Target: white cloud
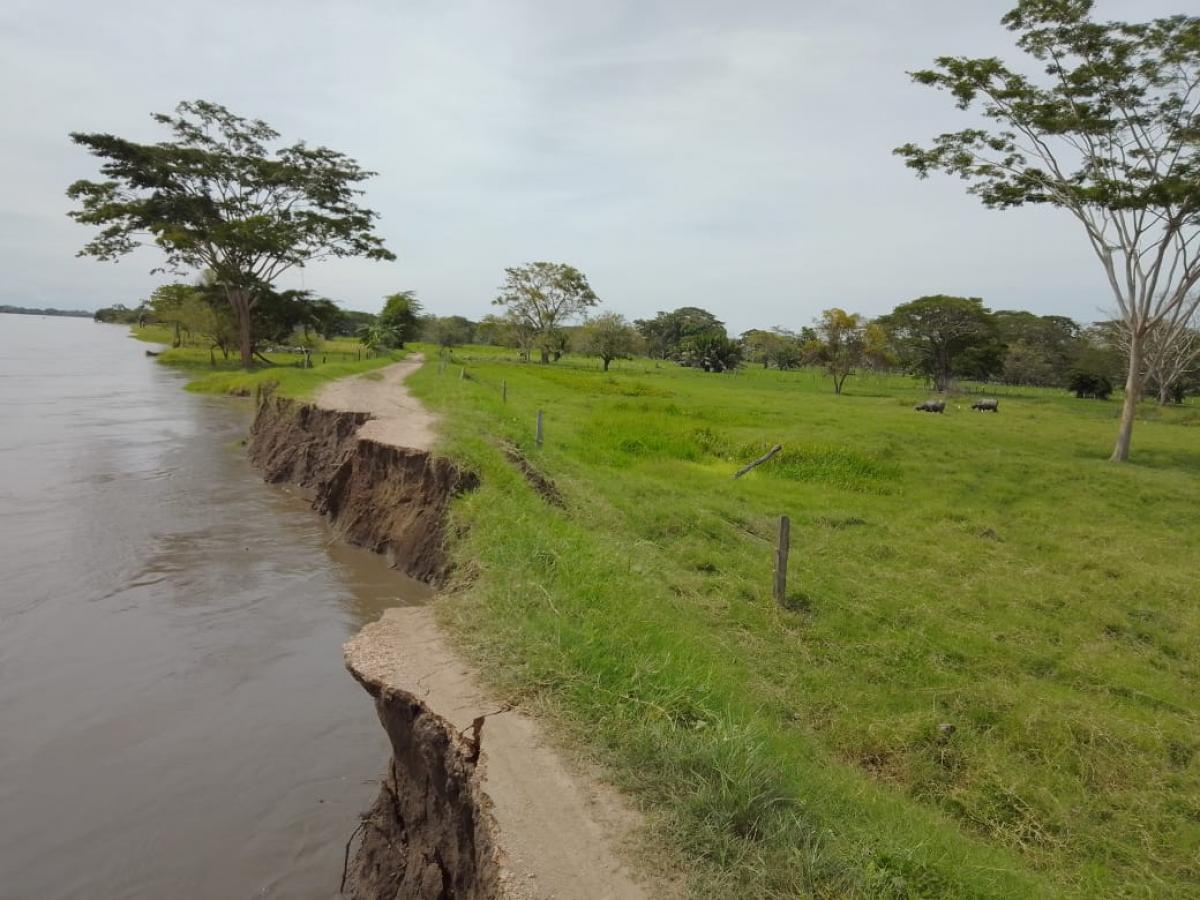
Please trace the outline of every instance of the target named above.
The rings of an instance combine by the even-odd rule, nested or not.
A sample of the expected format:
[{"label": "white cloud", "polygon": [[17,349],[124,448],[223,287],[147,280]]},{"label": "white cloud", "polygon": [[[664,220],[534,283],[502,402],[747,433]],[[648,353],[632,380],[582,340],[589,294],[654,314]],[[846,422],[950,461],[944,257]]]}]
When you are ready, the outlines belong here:
[{"label": "white cloud", "polygon": [[[1010,2],[681,2],[617,3],[495,2],[213,3],[197,7],[157,3],[18,3],[0,11],[0,101],[9,183],[0,199],[0,302],[89,307],[143,297],[153,285],[148,255],[111,266],[71,258],[88,233],[67,219],[66,184],[94,173],[91,161],[65,138],[69,130],[102,130],[153,138],[150,111],[169,110],[177,100],[204,97],[273,123],[288,139],[301,137],[348,152],[381,175],[368,184],[367,204],[382,212],[381,230],[401,259],[394,264],[342,261],[315,266],[293,280],[357,308],[377,308],[384,293],[411,286],[437,311],[483,315],[506,266],[540,258],[568,261],[585,270],[608,305],[634,317],[685,303],[709,307],[735,327],[803,324],[832,303],[876,314],[921,293],[952,292],[983,296],[991,305],[1092,317],[1104,303],[1104,286],[1071,222],[1048,211],[986,212],[952,181],[917,182],[890,153],[893,146],[957,127],[957,115],[945,97],[911,85],[903,73],[942,53],[1006,53],[1009,39],[997,23]],[[1101,4],[1104,13],[1132,18],[1175,10],[1126,1]]]}]

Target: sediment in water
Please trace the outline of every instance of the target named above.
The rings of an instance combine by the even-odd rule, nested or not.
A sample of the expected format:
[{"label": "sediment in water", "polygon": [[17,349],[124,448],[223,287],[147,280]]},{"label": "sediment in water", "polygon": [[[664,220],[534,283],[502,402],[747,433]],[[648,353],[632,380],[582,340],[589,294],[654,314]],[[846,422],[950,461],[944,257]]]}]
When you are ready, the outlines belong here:
[{"label": "sediment in water", "polygon": [[[347,869],[344,893],[360,900],[383,898],[491,898],[505,896],[494,822],[477,767],[479,747],[415,695],[357,664],[349,652],[346,665],[374,699],[378,715],[391,743],[393,756],[376,802],[362,819],[360,845]],[[264,398],[259,403],[249,448],[250,458],[269,482],[293,484],[312,492],[314,508],[329,517],[336,531],[349,542],[386,554],[394,567],[431,584],[442,583],[450,572],[444,541],[447,506],[456,494],[475,488],[478,478],[448,460],[420,450],[401,448],[357,437],[358,428],[371,417],[367,414],[335,411],[279,398]]]}]

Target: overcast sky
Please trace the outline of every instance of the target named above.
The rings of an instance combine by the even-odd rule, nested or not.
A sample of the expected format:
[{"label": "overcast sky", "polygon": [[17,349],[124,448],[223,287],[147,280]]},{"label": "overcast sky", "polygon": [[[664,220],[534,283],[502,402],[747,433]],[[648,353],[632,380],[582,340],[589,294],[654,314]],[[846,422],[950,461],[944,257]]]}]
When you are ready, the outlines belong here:
[{"label": "overcast sky", "polygon": [[[904,73],[941,54],[1012,55],[1010,36],[997,22],[1013,0],[738,0],[734,2],[635,0],[284,2],[135,3],[5,0],[0,7],[0,109],[5,186],[0,195],[0,303],[87,309],[143,298],[162,278],[148,275],[156,257],[146,250],[115,265],[73,257],[91,232],[67,218],[66,185],[97,173],[92,158],[67,140],[68,131],[104,131],[144,140],[160,139],[149,112],[169,112],[179,100],[205,98],[270,123],[289,141],[301,138],[346,152],[380,175],[366,184],[365,204],[381,213],[379,227],[397,262],[341,261],[314,265],[290,281],[356,309],[378,310],[386,293],[413,288],[431,312],[486,314],[506,266],[542,259],[571,263],[585,272],[606,307],[637,318],[686,304],[711,308],[736,332],[752,327],[801,327],[832,304],[875,315],[918,295],[940,293],[980,296],[992,308],[1022,308],[1092,320],[1110,305],[1100,271],[1075,223],[1054,210],[986,211],[951,178],[918,181],[890,150],[966,124],[946,96],[912,84]],[[1100,15],[1132,19],[1184,11],[1184,0],[1099,0]]]}]

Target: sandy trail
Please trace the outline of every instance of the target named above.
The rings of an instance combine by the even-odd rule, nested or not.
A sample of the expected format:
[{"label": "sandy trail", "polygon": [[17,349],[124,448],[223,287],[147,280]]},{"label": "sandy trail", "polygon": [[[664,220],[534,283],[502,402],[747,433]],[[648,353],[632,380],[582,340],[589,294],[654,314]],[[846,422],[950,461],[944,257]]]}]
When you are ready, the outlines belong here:
[{"label": "sandy trail", "polygon": [[[477,672],[450,647],[428,606],[390,609],[377,621],[366,626],[345,646],[347,663],[362,675],[414,693],[439,715],[466,731],[477,716],[487,714],[481,741],[482,787],[490,799],[504,857],[506,889],[512,897],[563,900],[638,900],[675,894],[664,885],[646,888],[619,856],[619,849],[634,838],[642,820],[614,790],[579,770],[550,747],[538,722],[518,710],[499,711],[503,705],[484,688]],[[399,363],[366,375],[331,382],[316,396],[317,403],[327,408],[369,412],[376,417],[361,427],[358,435],[394,445],[429,450],[436,441],[437,419],[406,391],[404,380],[423,363],[423,356],[416,354]]]},{"label": "sandy trail", "polygon": [[321,388],[315,396],[316,404],[327,409],[370,413],[374,418],[359,429],[359,436],[392,445],[429,451],[434,447],[438,419],[408,392],[404,380],[424,363],[424,354],[416,353],[396,364],[359,375],[332,381]]}]

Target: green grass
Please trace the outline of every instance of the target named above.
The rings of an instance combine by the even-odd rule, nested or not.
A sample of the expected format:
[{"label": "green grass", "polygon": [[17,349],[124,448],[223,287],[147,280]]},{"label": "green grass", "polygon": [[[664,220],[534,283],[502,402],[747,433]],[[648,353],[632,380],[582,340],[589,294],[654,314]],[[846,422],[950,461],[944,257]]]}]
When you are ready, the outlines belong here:
[{"label": "green grass", "polygon": [[[1200,408],[1147,409],[1135,431],[1133,464],[1108,463],[1119,403],[1080,401],[1052,391],[1002,390],[999,415],[971,413],[968,398],[952,399],[944,416],[912,412],[926,393],[907,378],[854,377],[840,398],[818,373],[751,370],[722,376],[640,361],[605,374],[592,364],[527,365],[485,348],[467,348],[444,371],[433,361],[412,377],[414,392],[446,416],[445,451],[481,472],[482,486],[453,507],[459,579],[439,606],[442,615],[503,691],[547,715],[646,807],[655,837],[686,861],[689,894],[738,897],[891,897],[1198,896],[1200,881],[1200,603],[1194,572],[1200,541]],[[502,441],[513,441],[566,495],[565,511],[544,503],[500,452]],[[771,600],[773,541],[779,514],[792,518],[792,552],[786,609]],[[737,482],[730,474],[777,442],[785,453]],[[532,446],[536,410],[545,410],[545,447]]]},{"label": "green grass", "polygon": [[[260,387],[270,388],[282,397],[306,398],[327,381],[380,368],[404,358],[405,351],[392,351],[370,358],[361,358],[366,352],[360,343],[349,339],[324,341],[311,355],[313,368],[301,368],[302,354],[286,352],[269,352],[264,354],[273,365],[262,364],[251,370],[242,369],[235,354],[227,359],[206,345],[185,344],[161,352],[157,358],[160,363],[186,371],[192,377],[185,388],[193,392],[250,396]],[[171,346],[172,331],[164,325],[132,328],[132,335],[139,340]]]}]

